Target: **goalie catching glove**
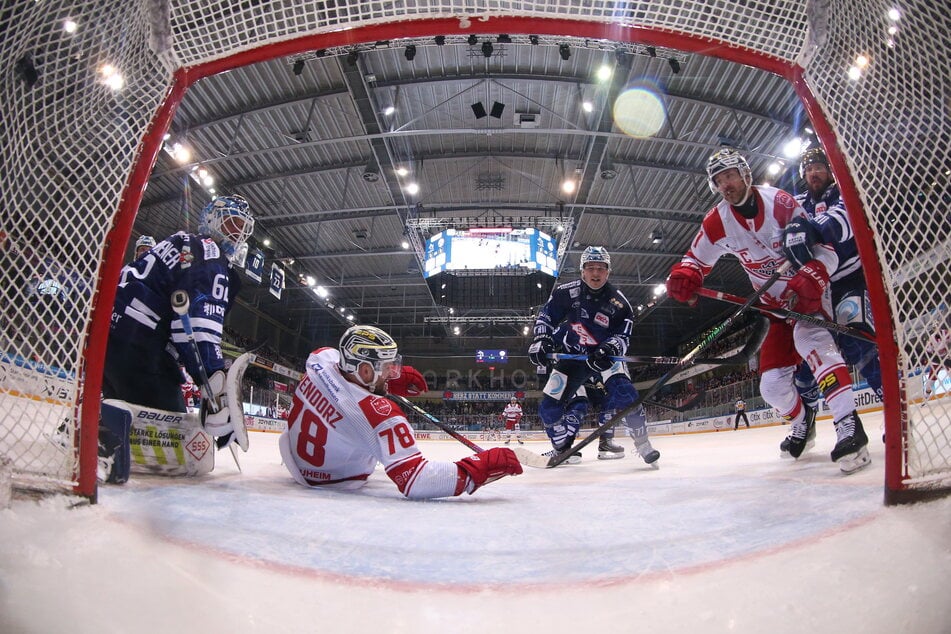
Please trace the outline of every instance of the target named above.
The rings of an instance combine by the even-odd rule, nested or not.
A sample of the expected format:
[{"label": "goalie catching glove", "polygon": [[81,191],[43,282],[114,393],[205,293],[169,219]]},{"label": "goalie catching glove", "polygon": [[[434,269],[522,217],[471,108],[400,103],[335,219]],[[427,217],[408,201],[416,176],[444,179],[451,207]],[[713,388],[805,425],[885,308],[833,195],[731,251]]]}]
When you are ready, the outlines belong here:
[{"label": "goalie catching glove", "polygon": [[829,287],[829,276],[823,264],[815,260],[811,260],[803,265],[796,274],[787,284],[786,289],[782,295],[782,299],[786,302],[789,309],[808,314],[819,312],[822,307],[823,295]]},{"label": "goalie catching glove", "polygon": [[458,467],[460,480],[465,479],[464,485],[459,489],[457,494],[464,491],[471,494],[485,484],[492,482],[508,475],[520,475],[523,471],[521,464],[513,451],[507,448],[497,447],[465,458],[455,463]]}]

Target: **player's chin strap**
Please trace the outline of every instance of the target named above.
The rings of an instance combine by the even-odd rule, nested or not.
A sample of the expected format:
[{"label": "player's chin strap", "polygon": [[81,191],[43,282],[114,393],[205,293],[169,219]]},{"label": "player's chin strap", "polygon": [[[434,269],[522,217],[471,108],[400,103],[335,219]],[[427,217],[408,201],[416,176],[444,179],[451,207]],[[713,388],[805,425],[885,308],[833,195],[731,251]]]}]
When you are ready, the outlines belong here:
[{"label": "player's chin strap", "polygon": [[[388,394],[387,398],[394,400],[418,413],[434,425],[475,452],[480,454],[485,450],[435,417],[401,395]],[[547,468],[549,459],[521,447],[517,447],[512,450],[522,465],[537,468]]]},{"label": "player's chin strap", "polygon": [[700,353],[707,349],[716,339],[733,325],[747,309],[751,307],[772,287],[791,266],[789,262],[784,262],[749,298],[726,319],[708,332],[700,342],[644,392],[628,407],[616,413],[614,417],[608,419],[581,441],[568,449],[550,458],[548,464],[549,468],[558,466],[573,454],[602,436],[609,428],[615,426],[617,421],[632,413],[655,394],[673,377],[695,363]]}]

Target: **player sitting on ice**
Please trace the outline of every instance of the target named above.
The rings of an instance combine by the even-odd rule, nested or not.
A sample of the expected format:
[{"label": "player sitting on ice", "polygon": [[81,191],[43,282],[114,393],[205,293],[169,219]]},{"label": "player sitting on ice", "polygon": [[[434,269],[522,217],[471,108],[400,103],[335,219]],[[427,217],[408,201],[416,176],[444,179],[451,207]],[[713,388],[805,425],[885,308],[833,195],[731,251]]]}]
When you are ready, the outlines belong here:
[{"label": "player sitting on ice", "polygon": [[379,462],[404,496],[414,499],[439,498],[472,493],[482,486],[506,476],[522,474],[522,467],[514,453],[506,448],[493,448],[455,462],[426,460],[417,446],[412,428],[399,406],[385,397],[387,381],[398,379],[401,373],[401,360],[396,342],[383,330],[370,326],[353,326],[344,333],[336,349],[327,347],[313,351],[306,363],[306,372],[295,392],[287,429],[278,440],[284,464],[295,481],[307,487],[347,490],[361,489]]},{"label": "player sitting on ice", "polygon": [[[240,196],[220,196],[201,211],[198,234],[179,232],[165,239],[122,269],[112,316],[103,377],[103,403],[100,430],[100,472],[109,483],[122,483],[128,479],[130,470],[167,475],[198,475],[214,469],[213,437],[218,438],[222,446],[234,441],[247,451],[247,438],[239,392],[241,364],[234,364],[228,376],[220,345],[225,317],[240,288],[240,279],[232,265],[237,264],[255,224],[247,202]],[[193,378],[206,374],[212,394],[204,394],[201,415],[188,414],[181,388],[183,380],[180,363]],[[189,299],[187,313],[194,330],[194,341],[187,338],[182,317],[173,310],[171,298],[174,291],[184,291]],[[208,399],[215,399],[220,408],[214,414],[208,407]]]},{"label": "player sitting on ice", "polygon": [[[625,409],[636,402],[638,394],[630,378],[625,364],[611,358],[625,355],[631,333],[633,312],[625,296],[608,282],[611,258],[602,246],[588,246],[580,257],[581,279],[558,285],[539,312],[534,328],[534,339],[528,351],[532,364],[547,367],[551,364],[549,356],[558,347],[567,353],[588,355],[586,361],[560,360],[555,364],[545,385],[538,412],[554,449],[545,456],[562,453],[570,449],[581,426],[582,418],[576,410],[567,407],[583,384],[593,377],[603,382],[607,395],[599,417],[600,424],[611,420],[619,410]],[[648,438],[645,409],[641,405],[621,420],[633,439],[638,453],[647,464],[654,464],[661,454],[652,447]],[[613,442],[613,426],[600,437],[598,458],[603,459],[623,458],[623,448]],[[580,462],[580,453],[574,452],[565,462],[570,464]]]},{"label": "player sitting on ice", "polygon": [[[794,219],[807,217],[805,212],[789,193],[769,186],[753,186],[751,170],[746,160],[735,149],[721,149],[709,158],[707,167],[710,189],[722,198],[705,216],[688,252],[672,269],[667,281],[667,292],[671,298],[692,305],[697,301],[696,292],[722,255],[736,254],[754,289],[760,288],[785,262],[781,249],[783,229]],[[837,440],[830,457],[844,473],[851,473],[870,463],[867,447],[868,439],[854,407],[851,379],[840,352],[828,330],[814,324],[771,318],[769,329],[760,351],[760,391],[765,401],[793,424],[789,440],[790,454],[798,458],[807,443],[806,410],[794,384],[793,375],[801,359],[807,361],[834,416]],[[762,296],[761,301],[768,306],[786,308],[807,314],[819,313],[827,319],[831,312],[829,271],[835,271],[838,259],[831,246],[818,244],[812,258],[793,275],[787,271]]]}]

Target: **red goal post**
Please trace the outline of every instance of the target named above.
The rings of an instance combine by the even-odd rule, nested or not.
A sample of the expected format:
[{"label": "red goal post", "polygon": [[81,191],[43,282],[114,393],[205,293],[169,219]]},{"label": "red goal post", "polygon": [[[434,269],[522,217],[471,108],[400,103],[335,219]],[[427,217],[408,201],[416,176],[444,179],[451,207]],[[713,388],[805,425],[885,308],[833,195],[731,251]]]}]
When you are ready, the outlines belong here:
[{"label": "red goal post", "polygon": [[[79,6],[67,0],[15,0],[0,9],[0,59],[13,77],[3,82],[0,136],[0,284],[3,309],[0,379],[0,454],[11,458],[18,487],[71,491],[95,499],[96,436],[102,368],[112,302],[142,193],[175,110],[188,87],[202,77],[255,62],[310,51],[385,40],[441,35],[514,33],[603,39],[672,48],[732,60],[783,76],[795,86],[830,157],[852,219],[872,297],[884,380],[886,432],[886,503],[900,502],[951,491],[951,396],[922,404],[922,373],[948,359],[927,346],[928,339],[948,322],[949,178],[951,135],[946,98],[951,79],[948,12],[937,3],[920,0],[903,1],[897,21],[887,15],[892,4],[873,0],[775,0],[766,4],[710,0],[616,2],[611,0],[518,2],[410,1],[395,3],[360,0],[236,3],[209,3],[199,0],[92,0]],[[74,451],[50,451],[47,436],[66,420]],[[851,80],[847,71],[860,54],[869,61],[860,78]]]}]

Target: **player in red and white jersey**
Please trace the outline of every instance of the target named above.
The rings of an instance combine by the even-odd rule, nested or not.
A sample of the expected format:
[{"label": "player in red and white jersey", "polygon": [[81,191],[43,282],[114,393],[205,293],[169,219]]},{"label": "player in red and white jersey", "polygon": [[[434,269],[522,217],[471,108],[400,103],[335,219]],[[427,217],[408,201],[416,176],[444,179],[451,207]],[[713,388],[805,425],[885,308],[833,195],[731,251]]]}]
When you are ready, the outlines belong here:
[{"label": "player in red and white jersey", "polygon": [[519,444],[524,444],[521,438],[519,422],[523,414],[521,406],[518,402],[517,398],[512,397],[510,401],[505,407],[501,415],[501,419],[503,420],[507,436],[504,444],[508,444],[511,440],[513,432]]},{"label": "player in red and white jersey", "polygon": [[417,499],[444,497],[472,493],[481,486],[505,476],[521,474],[522,469],[514,453],[506,448],[494,448],[455,462],[428,461],[417,447],[413,431],[402,410],[385,396],[386,380],[398,378],[402,369],[396,342],[383,330],[370,326],[353,326],[344,333],[337,349],[321,348],[312,353],[306,363],[306,374],[296,389],[286,431],[280,437],[279,444],[283,461],[294,480],[305,486],[352,490],[362,487],[378,463],[382,463],[386,473],[406,497]]},{"label": "player in red and white jersey", "polygon": [[[674,299],[691,304],[696,302],[696,292],[721,255],[731,254],[737,257],[756,290],[785,262],[783,254],[783,229],[793,218],[806,217],[806,212],[789,193],[769,186],[753,186],[751,170],[746,160],[734,149],[722,149],[709,158],[707,167],[710,189],[723,198],[704,218],[700,229],[682,260],[672,267],[667,283],[668,294]],[[794,372],[800,360],[806,360],[834,417],[837,441],[830,458],[846,473],[851,473],[869,464],[866,435],[854,407],[851,379],[847,368],[831,334],[820,326],[771,318],[770,328],[761,349],[759,365],[761,396],[781,415],[792,422],[792,431],[781,447],[796,459],[813,443],[814,428],[808,424],[803,403],[794,386]],[[838,259],[833,247],[817,243],[813,248],[813,259],[807,262],[794,274],[786,273],[761,297],[764,303],[830,319],[832,314],[829,274],[836,270]]]},{"label": "player in red and white jersey", "polygon": [[931,335],[929,340],[926,345],[925,350],[929,357],[929,364],[928,377],[924,385],[925,398],[930,399],[933,394],[935,382],[939,380],[940,376],[940,372],[942,368],[947,368],[951,369],[951,358],[949,358],[949,349],[951,349],[951,333],[948,328],[942,327]]}]

